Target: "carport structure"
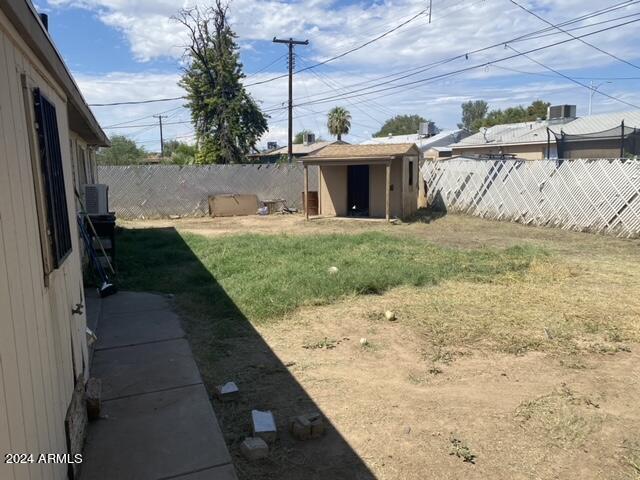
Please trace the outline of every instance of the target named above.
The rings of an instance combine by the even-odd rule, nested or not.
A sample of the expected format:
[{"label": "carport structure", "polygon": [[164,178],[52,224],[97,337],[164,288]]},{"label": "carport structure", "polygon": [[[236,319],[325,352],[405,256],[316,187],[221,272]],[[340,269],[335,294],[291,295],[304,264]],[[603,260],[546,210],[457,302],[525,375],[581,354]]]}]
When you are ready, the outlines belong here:
[{"label": "carport structure", "polygon": [[388,221],[392,217],[402,218],[414,213],[417,208],[418,190],[418,167],[421,153],[414,143],[401,144],[355,145],[338,144],[328,146],[316,154],[301,159],[304,168],[305,216],[309,219],[309,211],[307,207],[308,187],[308,166],[317,166],[319,170],[319,187],[318,194],[319,214],[325,216],[340,216],[384,218]]}]

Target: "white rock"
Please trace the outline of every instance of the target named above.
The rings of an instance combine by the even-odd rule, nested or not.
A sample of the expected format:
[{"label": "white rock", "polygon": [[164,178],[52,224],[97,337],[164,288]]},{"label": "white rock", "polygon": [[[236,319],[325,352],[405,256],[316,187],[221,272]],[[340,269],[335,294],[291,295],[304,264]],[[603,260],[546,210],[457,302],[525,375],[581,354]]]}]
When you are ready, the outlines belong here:
[{"label": "white rock", "polygon": [[328,273],[330,274],[334,274],[338,273],[338,268],[334,266],[332,266],[328,268]]},{"label": "white rock", "polygon": [[388,310],[386,311],[385,312],[385,317],[388,321],[392,321],[396,320],[396,316],[394,312],[389,310]]},{"label": "white rock", "polygon": [[367,345],[368,343],[367,339],[363,337],[363,338],[360,339],[360,344],[363,346]]}]

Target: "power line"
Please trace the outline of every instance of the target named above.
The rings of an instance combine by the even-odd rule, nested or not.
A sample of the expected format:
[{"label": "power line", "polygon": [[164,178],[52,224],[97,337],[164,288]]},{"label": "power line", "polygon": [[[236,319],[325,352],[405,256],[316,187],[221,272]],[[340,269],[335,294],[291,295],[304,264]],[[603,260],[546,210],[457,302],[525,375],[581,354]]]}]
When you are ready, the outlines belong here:
[{"label": "power line", "polygon": [[[369,87],[353,90],[343,95],[321,98],[320,99],[299,104],[299,105],[309,105],[323,103],[340,99],[349,98],[353,98],[396,89],[408,86],[419,84],[438,79],[444,78],[476,69],[489,66],[495,63],[513,59],[528,53],[532,53],[569,42],[574,41],[573,37],[565,40],[555,42],[551,44],[531,49],[521,54],[516,54],[452,71],[425,78],[403,83],[397,84],[387,87],[362,93],[357,93],[367,90],[403,79],[413,75],[411,74],[391,81],[383,82],[377,85],[373,85]],[[589,36],[640,21],[640,19],[633,20],[588,33],[577,38]]]},{"label": "power line", "polygon": [[[605,77],[593,76],[585,77],[579,76],[575,76],[572,78],[583,80],[591,80],[614,81],[621,81],[640,80],[640,77]],[[556,75],[546,73],[525,71],[509,67],[502,66],[498,65],[491,65],[494,67],[503,70],[510,71],[516,73],[527,75],[537,76],[541,76],[549,78],[556,78]]]},{"label": "power line", "polygon": [[[113,130],[114,129],[122,129],[137,128],[141,127],[158,126],[157,122],[152,124],[125,125],[108,127],[103,127],[103,129]],[[184,120],[186,121],[167,122],[163,122],[163,126],[183,124],[192,123],[191,120]],[[155,117],[157,115],[151,115]]]},{"label": "power line", "polygon": [[564,33],[599,52],[604,54],[636,69],[640,69],[640,67],[609,52],[595,45],[575,36],[569,32],[554,24],[548,21],[544,18],[531,10],[521,5],[514,0],[509,0],[516,6],[554,28]]},{"label": "power line", "polygon": [[[373,82],[385,78],[392,77],[416,70],[421,70],[413,74],[422,73],[422,68],[435,65],[439,63],[443,63],[485,51],[508,43],[512,43],[540,38],[555,34],[540,35],[535,37],[535,35],[550,31],[560,26],[565,26],[631,6],[640,2],[640,0],[627,0],[617,4],[589,13],[561,23],[555,26],[537,30],[509,40],[506,42],[500,42],[489,46],[474,50],[452,57],[447,60],[424,65],[386,75],[362,82],[345,86],[344,88],[349,88],[355,86]],[[179,100],[187,97],[171,97],[166,98],[136,101],[104,103],[98,104],[89,104],[89,106],[107,106],[132,105]],[[349,51],[326,60],[317,64],[308,66],[304,69],[294,72],[295,73],[314,68],[321,65],[325,65],[329,62],[342,57],[367,45],[364,44]],[[246,87],[265,83],[286,77],[289,74],[284,74],[279,76],[259,82],[245,85]],[[613,19],[576,28],[572,30],[592,27],[601,23],[606,23],[618,19]],[[396,27],[396,30],[421,14],[418,13],[402,24]],[[627,16],[619,17],[619,19],[628,18],[639,14],[632,14]],[[325,94],[329,92],[322,92],[314,96]],[[372,43],[375,39],[368,41],[367,44]],[[381,38],[386,34],[381,34],[378,39]],[[387,35],[392,31],[387,31]],[[484,0],[479,0],[477,3]]]},{"label": "power line", "polygon": [[109,106],[130,105],[147,104],[152,103],[170,101],[184,99],[187,97],[181,96],[180,97],[176,97],[155,99],[135,101],[114,102],[108,103],[101,103],[89,104],[90,107],[105,107]]},{"label": "power line", "polygon": [[[506,41],[496,43],[434,62],[411,68],[406,70],[345,86],[347,88],[370,83],[387,78],[393,78],[386,82],[375,84],[369,87],[356,90],[360,91],[401,80],[424,72],[433,68],[456,60],[463,59],[468,60],[470,56],[510,43],[529,40],[537,38],[531,35],[552,30],[551,26],[543,29],[519,36]],[[639,0],[632,1],[628,0],[619,4],[587,14],[581,16],[574,19],[563,22],[563,26],[604,14],[633,4],[639,3]],[[582,35],[578,38],[580,38],[608,30],[604,28],[599,30]],[[327,91],[312,95],[310,98],[325,95],[330,92]],[[616,28],[633,22],[628,22],[612,26],[611,28]],[[552,44],[551,46],[569,42],[568,40],[561,42]],[[638,14],[633,14],[620,18],[622,19],[635,16]]]},{"label": "power line", "polygon": [[505,45],[505,47],[523,56],[531,61],[548,70],[566,79],[591,91],[594,91],[600,94],[609,98],[625,104],[634,108],[635,109],[640,109],[640,107],[636,105],[598,90],[594,90],[591,86],[585,84],[565,74],[534,59],[525,53],[520,52],[514,48],[509,45]]},{"label": "power line", "polygon": [[[422,10],[407,20],[401,23],[395,27],[385,32],[362,44],[323,61],[296,71],[296,74],[328,63],[336,60],[350,54],[363,48],[385,37],[410,23],[423,14],[428,11],[428,8]],[[285,78],[288,74],[285,74],[257,82],[252,83],[245,85],[246,87],[264,84],[274,81],[278,79]]]}]

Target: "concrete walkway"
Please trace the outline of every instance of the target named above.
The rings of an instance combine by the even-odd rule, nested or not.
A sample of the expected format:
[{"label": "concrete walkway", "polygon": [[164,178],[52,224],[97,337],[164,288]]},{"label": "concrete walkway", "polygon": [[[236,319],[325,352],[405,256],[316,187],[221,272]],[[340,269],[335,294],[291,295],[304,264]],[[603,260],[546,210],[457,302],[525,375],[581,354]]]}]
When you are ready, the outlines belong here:
[{"label": "concrete walkway", "polygon": [[87,297],[87,306],[91,324],[97,323],[98,341],[95,346],[91,368],[91,375],[102,379],[102,419],[91,423],[85,447],[81,480],[232,480],[237,478],[220,429],[188,343],[185,338],[179,319],[163,296],[144,293],[122,292],[102,300]]}]

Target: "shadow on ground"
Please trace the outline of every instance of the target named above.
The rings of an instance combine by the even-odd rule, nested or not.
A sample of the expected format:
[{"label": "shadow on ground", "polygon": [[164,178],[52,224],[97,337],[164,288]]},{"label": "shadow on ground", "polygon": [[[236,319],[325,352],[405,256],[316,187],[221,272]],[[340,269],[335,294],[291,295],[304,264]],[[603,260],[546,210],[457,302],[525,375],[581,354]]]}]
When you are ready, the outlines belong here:
[{"label": "shadow on ground", "polygon": [[[326,419],[327,432],[322,438],[303,442],[296,441],[288,432],[288,419],[292,416],[320,410],[313,400],[290,372],[291,365],[284,365],[217,281],[173,228],[120,230],[119,285],[121,289],[157,292],[173,294],[207,388],[211,394],[215,385],[234,380],[242,391],[239,401],[232,403],[222,403],[215,399],[212,401],[239,477],[243,479],[336,479],[363,480],[376,478],[364,462],[330,421]],[[268,459],[249,464],[240,454],[239,445],[249,433],[251,409],[270,410],[274,413],[278,427],[278,439],[272,448]]]}]

